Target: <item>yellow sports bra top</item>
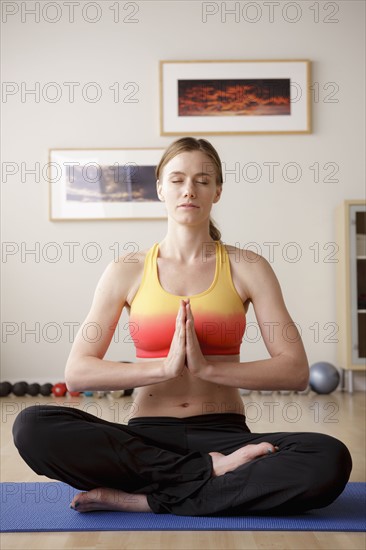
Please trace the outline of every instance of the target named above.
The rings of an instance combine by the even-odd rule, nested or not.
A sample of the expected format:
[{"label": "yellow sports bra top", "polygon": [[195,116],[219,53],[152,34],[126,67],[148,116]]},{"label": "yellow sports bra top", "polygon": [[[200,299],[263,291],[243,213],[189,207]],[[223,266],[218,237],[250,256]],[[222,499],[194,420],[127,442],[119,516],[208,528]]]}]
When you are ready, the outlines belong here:
[{"label": "yellow sports bra top", "polygon": [[216,252],[216,267],[213,281],[208,289],[200,293],[189,296],[181,296],[172,294],[163,289],[158,278],[157,259],[160,244],[156,242],[146,254],[142,279],[140,286],[130,306],[129,331],[136,347],[136,358],[158,358],[167,357],[175,330],[175,323],[181,300],[189,297],[194,320],[195,329],[203,355],[234,355],[239,354],[246,324],[245,309],[241,299],[232,281],[229,257],[224,245],[218,241],[214,241]]}]

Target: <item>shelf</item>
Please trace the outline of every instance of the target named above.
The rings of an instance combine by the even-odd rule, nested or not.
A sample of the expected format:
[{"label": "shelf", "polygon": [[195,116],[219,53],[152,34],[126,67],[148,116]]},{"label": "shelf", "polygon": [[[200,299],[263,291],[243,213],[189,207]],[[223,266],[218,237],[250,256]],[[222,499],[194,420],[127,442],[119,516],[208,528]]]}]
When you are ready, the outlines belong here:
[{"label": "shelf", "polygon": [[[365,303],[366,295],[366,258],[364,241],[366,232],[366,212],[364,200],[347,200],[340,205],[337,214],[337,240],[342,251],[337,266],[337,315],[339,331],[338,348],[338,363],[343,372],[349,370],[348,383],[348,388],[351,393],[353,386],[352,370],[358,371],[365,370],[366,346],[366,307]],[[345,388],[343,376],[342,387]]]}]

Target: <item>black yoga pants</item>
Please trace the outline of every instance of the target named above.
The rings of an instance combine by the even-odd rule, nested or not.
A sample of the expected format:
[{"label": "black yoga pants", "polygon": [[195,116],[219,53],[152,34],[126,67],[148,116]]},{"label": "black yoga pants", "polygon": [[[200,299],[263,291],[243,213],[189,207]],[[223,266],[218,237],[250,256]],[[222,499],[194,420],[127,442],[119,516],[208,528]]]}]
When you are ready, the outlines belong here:
[{"label": "black yoga pants", "polygon": [[[246,424],[244,415],[234,413],[206,414],[184,418],[166,417],[144,417],[132,418],[127,425],[112,423],[80,410],[67,407],[48,405],[36,405],[24,409],[16,418],[13,428],[14,442],[21,456],[36,473],[58,480],[84,491],[102,487],[113,488],[136,494],[146,494],[148,503],[154,513],[168,513],[185,516],[246,515],[252,513],[300,513],[306,510],[326,506],[339,496],[348,481],[352,466],[350,454],[346,446],[338,440],[325,434],[304,432],[294,433],[251,433]],[[208,452],[217,451],[226,455],[248,444],[256,444],[264,441],[279,447],[278,452],[257,458],[222,476],[212,478],[212,459]]]}]

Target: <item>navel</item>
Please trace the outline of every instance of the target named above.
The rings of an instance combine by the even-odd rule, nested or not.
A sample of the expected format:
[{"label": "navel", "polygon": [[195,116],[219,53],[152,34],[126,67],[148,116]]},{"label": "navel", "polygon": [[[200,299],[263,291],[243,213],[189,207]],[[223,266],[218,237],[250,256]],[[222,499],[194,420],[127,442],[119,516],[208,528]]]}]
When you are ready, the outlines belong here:
[{"label": "navel", "polygon": [[186,402],[184,403],[182,403],[181,406],[184,407],[188,407],[190,404]]}]

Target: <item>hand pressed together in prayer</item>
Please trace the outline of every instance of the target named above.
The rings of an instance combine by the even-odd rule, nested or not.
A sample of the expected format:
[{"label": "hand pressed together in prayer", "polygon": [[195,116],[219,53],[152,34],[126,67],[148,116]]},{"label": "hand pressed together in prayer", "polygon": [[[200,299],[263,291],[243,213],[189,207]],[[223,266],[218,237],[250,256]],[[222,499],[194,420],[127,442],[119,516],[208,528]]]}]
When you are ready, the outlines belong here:
[{"label": "hand pressed together in prayer", "polygon": [[189,299],[187,300],[182,300],[180,306],[176,319],[175,331],[173,337],[169,352],[164,362],[165,373],[170,378],[178,376],[183,373],[184,368],[188,368],[192,375],[199,376],[208,365],[207,361],[202,353],[194,326],[194,320]]},{"label": "hand pressed together in prayer", "polygon": [[192,375],[199,376],[208,365],[207,361],[202,353],[194,325],[194,320],[189,299],[185,302],[186,322],[185,326],[186,330],[186,365]]}]

